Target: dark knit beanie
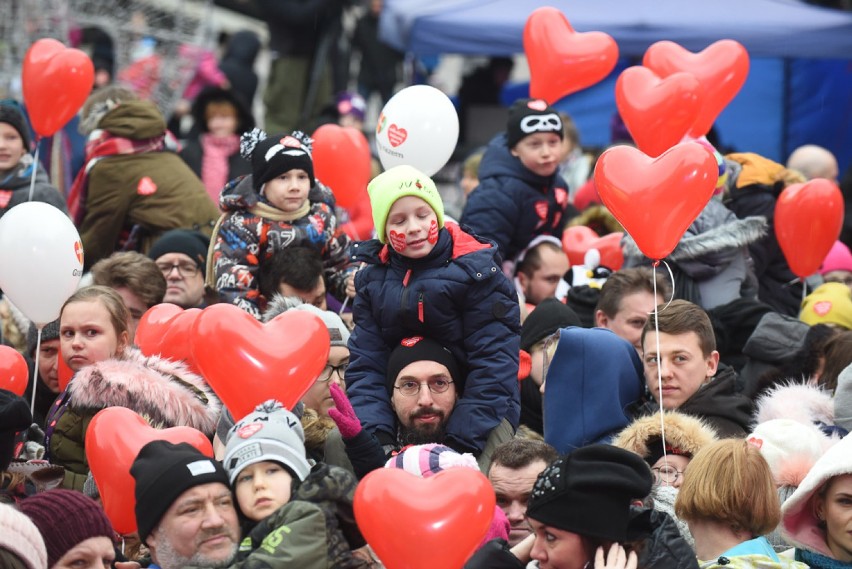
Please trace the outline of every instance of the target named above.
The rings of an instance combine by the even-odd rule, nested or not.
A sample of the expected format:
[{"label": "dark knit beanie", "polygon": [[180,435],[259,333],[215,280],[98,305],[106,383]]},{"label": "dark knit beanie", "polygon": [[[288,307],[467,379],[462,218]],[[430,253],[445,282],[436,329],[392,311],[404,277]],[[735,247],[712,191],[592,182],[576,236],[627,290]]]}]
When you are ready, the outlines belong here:
[{"label": "dark knit beanie", "polygon": [[29,406],[25,400],[8,390],[0,389],[0,472],[6,471],[14,456],[16,434],[27,429],[32,425],[32,417]]},{"label": "dark knit beanie", "polygon": [[143,446],[132,465],[130,472],[136,482],[135,493],[136,502],[135,513],[140,540],[144,543],[170,507],[181,494],[196,486],[211,483],[220,483],[227,487],[229,482],[227,474],[220,463],[208,457],[187,443],[174,444],[167,441],[157,440]]},{"label": "dark knit beanie", "polygon": [[176,229],[165,232],[153,245],[148,254],[149,258],[155,261],[160,257],[166,254],[173,253],[182,253],[194,260],[203,273],[206,269],[206,260],[209,243],[209,239],[201,233],[197,231],[181,229]]},{"label": "dark knit beanie", "polygon": [[262,129],[256,128],[251,131],[244,133],[241,138],[241,155],[250,161],[252,166],[252,180],[254,189],[260,192],[265,183],[293,169],[301,169],[307,172],[312,188],[315,184],[312,156],[312,140],[306,135],[300,131],[295,131],[291,134],[267,135]]},{"label": "dark knit beanie", "polygon": [[[59,339],[59,320],[57,319],[45,325],[42,330],[41,337],[41,343],[43,344],[48,341]],[[27,354],[32,357],[33,357],[37,344],[38,335],[37,337],[38,330],[34,324],[30,324],[27,337]]]},{"label": "dark knit beanie", "polygon": [[579,285],[569,289],[566,299],[565,304],[573,310],[578,317],[583,328],[591,328],[595,327],[595,310],[601,294],[600,289],[586,285]]},{"label": "dark knit beanie", "polygon": [[24,148],[29,152],[31,145],[31,139],[30,130],[25,118],[21,111],[13,104],[2,103],[0,106],[0,123],[6,123],[13,127],[19,134],[23,141]]},{"label": "dark knit beanie", "polygon": [[43,537],[48,557],[48,567],[52,567],[71,549],[85,540],[96,537],[106,537],[113,541],[115,534],[110,522],[103,510],[94,500],[77,491],[62,489],[52,489],[32,495],[20,502],[19,509],[31,519]]},{"label": "dark knit beanie", "polygon": [[533,345],[560,329],[571,326],[581,326],[581,322],[574,310],[555,298],[548,298],[538,304],[525,320],[522,326],[520,338],[520,349],[529,352]]},{"label": "dark knit beanie", "polygon": [[526,136],[541,132],[551,132],[557,134],[562,139],[564,135],[562,121],[556,109],[549,105],[542,99],[519,99],[510,107],[508,116],[506,134],[508,147],[512,148]]},{"label": "dark knit beanie", "polygon": [[555,461],[538,476],[528,503],[527,516],[549,526],[586,536],[614,542],[623,542],[637,538],[629,530],[631,501],[644,499],[651,491],[653,479],[650,469],[643,459],[634,453],[610,445],[596,444],[577,449]]},{"label": "dark knit beanie", "polygon": [[398,346],[391,352],[387,366],[387,383],[388,393],[392,395],[395,382],[400,372],[409,364],[420,361],[433,361],[444,365],[448,370],[460,396],[463,391],[465,379],[458,362],[450,350],[433,340],[425,337],[415,336],[402,340]]}]

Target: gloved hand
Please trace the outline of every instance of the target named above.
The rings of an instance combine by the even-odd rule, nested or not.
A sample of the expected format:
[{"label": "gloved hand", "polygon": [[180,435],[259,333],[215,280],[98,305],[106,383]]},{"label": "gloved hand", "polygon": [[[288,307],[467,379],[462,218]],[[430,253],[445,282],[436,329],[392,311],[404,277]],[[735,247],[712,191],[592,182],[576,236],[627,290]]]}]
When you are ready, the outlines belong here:
[{"label": "gloved hand", "polygon": [[349,439],[353,438],[361,432],[362,428],[360,421],[356,415],[352,406],[341,387],[334,383],[330,383],[329,388],[330,393],[336,407],[328,409],[328,416],[335,422],[339,429],[343,439]]}]

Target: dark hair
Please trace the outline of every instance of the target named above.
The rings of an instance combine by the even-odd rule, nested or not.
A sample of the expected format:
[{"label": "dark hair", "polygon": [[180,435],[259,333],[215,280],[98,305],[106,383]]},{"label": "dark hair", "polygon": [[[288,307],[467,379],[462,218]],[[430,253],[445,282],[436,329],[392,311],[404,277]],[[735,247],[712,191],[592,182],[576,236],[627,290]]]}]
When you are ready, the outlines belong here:
[{"label": "dark hair", "polygon": [[658,327],[660,333],[675,335],[680,335],[692,332],[696,333],[703,355],[706,357],[716,350],[716,343],[715,334],[708,314],[699,306],[691,302],[679,299],[673,301],[666,307],[661,306],[658,314],[651,314],[642,331],[641,340],[643,347],[647,332],[653,332]]},{"label": "dark hair", "polygon": [[558,453],[554,447],[541,440],[515,438],[496,446],[491,458],[493,465],[498,464],[506,468],[515,469],[523,468],[538,460],[542,460],[548,465],[558,458]]},{"label": "dark hair", "polygon": [[279,285],[283,283],[301,291],[309,291],[315,288],[323,275],[323,266],[321,256],[317,250],[307,247],[286,247],[261,264],[258,279],[259,289],[262,295],[268,299],[278,292]]},{"label": "dark hair", "polygon": [[[624,297],[639,292],[647,292],[653,295],[654,289],[654,272],[648,267],[637,267],[618,270],[609,277],[601,289],[596,309],[600,310],[610,318],[614,318],[621,309],[621,302]],[[666,300],[670,295],[670,287],[662,274],[656,274],[657,294]]]},{"label": "dark hair", "polygon": [[525,251],[523,259],[519,264],[516,272],[521,272],[530,277],[532,277],[535,272],[540,269],[542,265],[541,250],[544,248],[548,248],[555,253],[564,253],[562,248],[551,241],[543,241]]},{"label": "dark hair", "polygon": [[143,254],[132,252],[115,252],[108,257],[100,260],[92,266],[93,284],[104,286],[114,289],[125,287],[142,300],[148,308],[162,302],[167,288],[167,283],[161,271],[153,260]]},{"label": "dark hair", "polygon": [[828,390],[833,392],[837,387],[837,383],[838,377],[842,371],[852,363],[852,331],[844,331],[831,338],[825,345],[823,352],[825,356],[824,370],[819,380],[819,384]]}]

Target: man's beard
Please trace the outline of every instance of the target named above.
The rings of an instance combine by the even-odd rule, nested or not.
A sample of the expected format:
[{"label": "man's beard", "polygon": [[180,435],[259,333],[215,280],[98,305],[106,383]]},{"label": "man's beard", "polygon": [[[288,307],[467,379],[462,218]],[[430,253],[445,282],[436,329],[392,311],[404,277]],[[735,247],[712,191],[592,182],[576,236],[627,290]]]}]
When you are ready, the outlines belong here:
[{"label": "man's beard", "polygon": [[[443,443],[446,433],[445,427],[447,421],[442,411],[433,408],[419,410],[412,414],[410,418],[411,425],[407,427],[400,424],[399,433],[399,441],[403,446],[433,443]],[[426,414],[435,414],[440,416],[440,420],[437,423],[416,425],[415,419],[420,416]]]},{"label": "man's beard", "polygon": [[[163,535],[158,540],[155,555],[155,560],[159,566],[165,569],[179,569],[187,566],[191,566],[206,569],[221,569],[230,565],[233,561],[236,555],[238,546],[238,540],[234,540],[231,554],[225,558],[217,560],[210,560],[203,554],[197,551],[192,557],[187,558],[176,552],[172,544],[169,536]],[[229,531],[214,531],[212,532],[205,532],[198,536],[199,541],[223,534],[229,535]]]}]

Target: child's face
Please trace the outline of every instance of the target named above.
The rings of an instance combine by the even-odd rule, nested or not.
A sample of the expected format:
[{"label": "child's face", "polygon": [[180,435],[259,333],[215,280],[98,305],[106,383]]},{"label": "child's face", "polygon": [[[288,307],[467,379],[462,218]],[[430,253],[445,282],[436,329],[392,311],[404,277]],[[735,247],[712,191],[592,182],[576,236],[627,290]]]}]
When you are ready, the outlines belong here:
[{"label": "child's face", "polygon": [[438,239],[439,230],[435,211],[423,199],[413,196],[405,196],[395,201],[389,211],[386,225],[387,241],[393,249],[403,256],[414,259],[425,257],[431,252]]},{"label": "child's face", "polygon": [[301,169],[292,169],[269,181],[264,185],[263,192],[269,202],[275,207],[287,213],[291,213],[299,210],[307,200],[310,188],[310,179],[307,172]]},{"label": "child's face", "polygon": [[111,315],[104,303],[96,299],[69,303],[63,310],[60,319],[60,336],[61,354],[69,368],[75,372],[86,366],[106,360],[115,356],[127,347],[128,335],[126,331],[119,335],[112,323]]},{"label": "child's face", "polygon": [[253,521],[259,521],[269,516],[279,508],[289,502],[291,496],[292,482],[292,476],[282,465],[271,461],[262,461],[246,467],[240,472],[235,481],[234,489],[239,508],[247,518]]},{"label": "child's face", "polygon": [[465,196],[467,196],[479,185],[479,181],[477,177],[467,172],[466,171],[461,179],[460,184]]},{"label": "child's face", "polygon": [[546,177],[553,175],[559,164],[562,149],[561,138],[554,132],[539,132],[527,136],[520,140],[511,150],[512,155],[518,157],[523,165],[528,169],[538,175]]}]

